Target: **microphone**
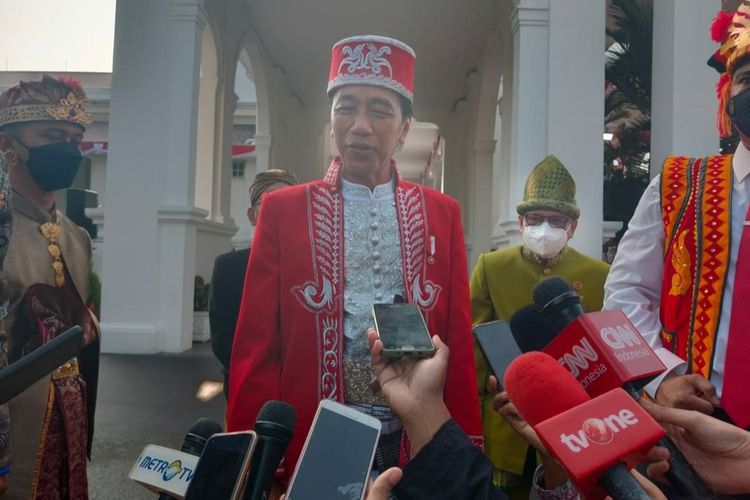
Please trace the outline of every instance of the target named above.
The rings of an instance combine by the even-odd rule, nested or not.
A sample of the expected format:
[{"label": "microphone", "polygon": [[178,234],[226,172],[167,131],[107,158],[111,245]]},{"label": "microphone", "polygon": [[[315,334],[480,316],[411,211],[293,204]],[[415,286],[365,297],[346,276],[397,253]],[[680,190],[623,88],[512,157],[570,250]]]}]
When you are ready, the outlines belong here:
[{"label": "microphone", "polygon": [[[665,371],[665,366],[622,311],[604,311],[585,314],[580,304],[580,299],[565,281],[558,277],[550,277],[538,283],[533,290],[534,303],[542,315],[559,335],[543,349],[566,367],[593,398],[617,387],[621,387],[637,401],[641,398],[640,390],[657,375]],[[697,475],[690,464],[671,439],[667,437],[660,442],[670,453],[670,468],[666,476],[680,495],[695,498],[714,498],[713,493]]]},{"label": "microphone", "polygon": [[553,329],[549,322],[540,313],[535,304],[531,303],[521,308],[512,315],[509,323],[513,337],[521,352],[541,351],[556,337],[559,330]]},{"label": "microphone", "polygon": [[557,277],[551,277],[540,282],[533,288],[534,304],[558,335],[543,350],[559,360],[579,381],[591,396],[596,396],[617,387],[622,387],[636,397],[641,388],[667,369],[622,311],[604,311],[584,314],[579,298],[565,281]]},{"label": "microphone", "polygon": [[280,401],[271,400],[266,402],[261,408],[256,419],[254,430],[257,435],[258,441],[248,476],[248,482],[244,496],[244,500],[265,500],[269,497],[275,473],[292,437],[296,421],[296,411],[290,404]]},{"label": "microphone", "polygon": [[533,302],[536,307],[543,315],[555,332],[560,332],[576,319],[585,314],[578,295],[563,278],[552,276],[537,283],[532,290]]},{"label": "microphone", "polygon": [[620,387],[592,400],[574,378],[552,357],[542,352],[528,352],[513,361],[506,372],[504,383],[510,399],[524,418],[534,429],[546,448],[564,468],[569,478],[576,486],[582,497],[600,499],[608,494],[615,500],[647,500],[650,496],[629,472],[666,432],[635,402]]},{"label": "microphone", "polygon": [[223,431],[221,425],[211,419],[203,417],[195,421],[186,435],[180,451],[156,445],[146,445],[130,472],[128,477],[155,493],[160,493],[159,500],[169,500],[183,497],[193,476],[196,464],[206,442],[212,435]]}]

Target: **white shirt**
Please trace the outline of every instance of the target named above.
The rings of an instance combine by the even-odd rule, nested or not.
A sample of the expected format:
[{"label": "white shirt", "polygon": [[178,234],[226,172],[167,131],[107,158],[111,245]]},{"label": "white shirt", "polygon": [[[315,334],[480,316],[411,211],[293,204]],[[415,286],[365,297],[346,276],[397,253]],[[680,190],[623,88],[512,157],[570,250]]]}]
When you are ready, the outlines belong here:
[{"label": "white shirt", "polygon": [[[664,227],[661,213],[660,190],[660,176],[656,176],[648,186],[641,199],[629,224],[628,229],[620,243],[616,256],[605,284],[604,310],[620,309],[625,313],[667,366],[668,370],[685,370],[685,361],[663,348],[660,335],[661,329],[659,314],[663,267]],[[722,390],[724,369],[736,270],[736,265],[743,226],[750,196],[750,151],[740,142],[732,162],[734,177],[731,205],[731,243],[729,264],[715,345],[713,368],[709,378],[716,388],[720,397]],[[647,386],[647,391],[653,395],[663,376]]]}]

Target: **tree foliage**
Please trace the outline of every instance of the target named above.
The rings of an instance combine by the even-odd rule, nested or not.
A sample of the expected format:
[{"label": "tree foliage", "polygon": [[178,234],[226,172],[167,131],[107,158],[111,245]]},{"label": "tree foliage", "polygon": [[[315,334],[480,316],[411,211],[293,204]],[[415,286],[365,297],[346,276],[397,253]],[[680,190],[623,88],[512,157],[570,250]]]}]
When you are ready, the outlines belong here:
[{"label": "tree foliage", "polygon": [[632,215],[639,198],[649,181],[650,140],[651,124],[651,91],[653,12],[651,0],[611,0],[609,14],[612,22],[606,33],[612,43],[609,48],[605,71],[607,86],[605,94],[605,130],[613,135],[612,140],[605,142],[604,161],[604,219],[628,221]]}]

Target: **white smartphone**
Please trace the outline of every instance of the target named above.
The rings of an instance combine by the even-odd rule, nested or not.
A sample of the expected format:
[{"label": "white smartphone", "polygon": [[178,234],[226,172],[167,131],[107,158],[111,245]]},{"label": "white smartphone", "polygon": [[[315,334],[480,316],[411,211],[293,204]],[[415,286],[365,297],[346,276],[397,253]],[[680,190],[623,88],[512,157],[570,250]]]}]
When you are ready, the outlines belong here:
[{"label": "white smartphone", "polygon": [[407,356],[414,357],[429,357],[435,354],[435,348],[423,317],[417,305],[406,303],[373,304],[373,317],[378,335],[383,344],[382,355],[388,359],[396,359]]},{"label": "white smartphone", "polygon": [[313,500],[328,499],[363,500],[382,425],[379,420],[371,416],[331,400],[321,401],[287,491],[286,500]]},{"label": "white smartphone", "polygon": [[185,494],[185,500],[204,500],[210,498],[214,500],[236,500],[240,499],[244,491],[248,470],[257,441],[257,437],[254,431],[236,432],[214,434],[207,442],[196,466],[194,475]]}]

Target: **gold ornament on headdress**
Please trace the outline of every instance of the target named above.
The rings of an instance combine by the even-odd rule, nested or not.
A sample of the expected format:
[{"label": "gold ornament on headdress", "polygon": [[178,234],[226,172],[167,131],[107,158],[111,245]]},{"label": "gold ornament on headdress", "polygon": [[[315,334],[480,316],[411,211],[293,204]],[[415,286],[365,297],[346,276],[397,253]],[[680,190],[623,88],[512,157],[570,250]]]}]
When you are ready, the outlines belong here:
[{"label": "gold ornament on headdress", "polygon": [[750,53],[750,2],[743,0],[737,10],[734,14],[728,30],[728,35],[726,39],[722,44],[720,48],[720,54],[726,58],[726,67],[728,72],[733,73],[735,63],[741,58]]},{"label": "gold ornament on headdress", "polygon": [[61,228],[59,224],[48,222],[41,225],[40,228],[42,234],[49,243],[48,250],[53,259],[52,267],[55,273],[55,285],[59,288],[63,286],[65,282],[64,272],[64,268],[61,256],[61,251],[58,244]]},{"label": "gold ornament on headdress", "polygon": [[54,119],[68,121],[76,123],[91,124],[91,115],[85,112],[85,108],[86,98],[80,89],[75,89],[67,94],[65,98],[61,99],[58,105],[47,109],[47,113]]},{"label": "gold ornament on headdress", "polygon": [[750,1],[743,0],[735,13],[720,10],[713,22],[711,28],[711,36],[714,41],[720,43],[720,47],[709,60],[709,64],[720,72],[721,76],[717,85],[718,108],[717,113],[717,127],[722,137],[730,137],[733,131],[732,121],[727,112],[727,105],[731,96],[731,80],[738,63],[750,54]]}]

